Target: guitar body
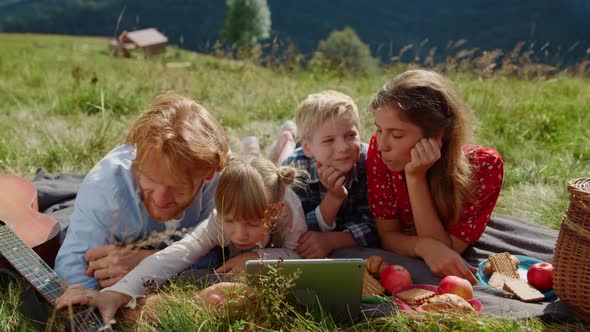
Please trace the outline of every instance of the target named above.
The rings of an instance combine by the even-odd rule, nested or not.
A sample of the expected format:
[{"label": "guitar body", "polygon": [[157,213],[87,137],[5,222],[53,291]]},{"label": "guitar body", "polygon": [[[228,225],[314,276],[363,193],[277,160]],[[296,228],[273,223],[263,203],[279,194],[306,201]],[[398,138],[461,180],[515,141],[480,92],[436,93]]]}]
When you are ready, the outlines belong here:
[{"label": "guitar body", "polygon": [[[32,183],[18,176],[7,174],[0,174],[0,219],[7,225],[31,248],[50,266],[54,267],[54,261],[60,246],[60,226],[54,219],[47,215],[38,212],[37,190]],[[4,257],[0,257],[0,268],[6,268],[10,266]]]}]

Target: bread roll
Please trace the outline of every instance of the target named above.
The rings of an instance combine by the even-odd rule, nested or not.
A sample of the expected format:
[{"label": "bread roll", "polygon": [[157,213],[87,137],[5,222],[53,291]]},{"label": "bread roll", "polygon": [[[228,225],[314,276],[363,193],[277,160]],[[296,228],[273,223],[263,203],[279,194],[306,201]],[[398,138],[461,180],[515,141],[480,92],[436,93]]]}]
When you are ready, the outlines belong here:
[{"label": "bread roll", "polygon": [[378,279],[379,279],[381,273],[389,264],[384,261],[383,257],[375,255],[376,256],[370,256],[369,258],[365,259],[365,266],[370,274],[374,277]]},{"label": "bread roll", "polygon": [[428,299],[425,303],[420,306],[421,311],[440,312],[472,313],[476,310],[465,300],[459,296],[454,294],[447,293],[445,294],[437,295]]}]

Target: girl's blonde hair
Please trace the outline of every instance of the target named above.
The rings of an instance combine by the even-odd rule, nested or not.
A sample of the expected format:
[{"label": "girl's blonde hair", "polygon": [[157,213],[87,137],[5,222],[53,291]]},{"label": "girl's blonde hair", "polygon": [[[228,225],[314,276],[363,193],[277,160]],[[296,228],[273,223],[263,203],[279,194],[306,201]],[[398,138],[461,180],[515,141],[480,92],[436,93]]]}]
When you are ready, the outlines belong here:
[{"label": "girl's blonde hair", "polygon": [[468,161],[463,151],[463,147],[473,138],[472,124],[473,119],[470,111],[463,103],[449,81],[439,74],[431,71],[423,70],[411,70],[400,74],[382,88],[372,99],[369,107],[373,112],[380,111],[383,106],[388,106],[399,111],[400,118],[421,128],[425,137],[435,137],[443,132],[442,140],[441,157],[427,172],[427,178],[436,209],[442,221],[447,225],[456,221],[462,212],[464,202],[468,199],[473,192],[472,171]]},{"label": "girl's blonde hair", "polygon": [[232,157],[220,175],[215,195],[216,208],[221,214],[230,215],[234,218],[249,220],[267,220],[270,205],[279,203],[283,198],[285,188],[289,186],[302,186],[298,178],[302,171],[292,166],[276,166],[270,161],[262,157],[256,157],[236,155]]},{"label": "girl's blonde hair", "polygon": [[221,171],[225,165],[229,147],[224,129],[210,113],[202,106],[189,98],[171,92],[167,92],[156,97],[145,112],[141,114],[131,126],[125,142],[134,146],[136,150],[136,157],[132,166],[136,172],[151,153],[155,153],[168,163],[168,168],[178,175],[177,180],[194,182],[194,178],[204,178],[213,171]]},{"label": "girl's blonde hair", "polygon": [[307,96],[307,98],[298,105],[295,118],[297,127],[302,138],[306,140],[311,140],[313,136],[317,131],[317,128],[321,127],[328,119],[335,115],[339,116],[347,113],[351,115],[353,121],[360,131],[360,122],[357,105],[351,97],[340,92],[331,90],[326,90]]}]

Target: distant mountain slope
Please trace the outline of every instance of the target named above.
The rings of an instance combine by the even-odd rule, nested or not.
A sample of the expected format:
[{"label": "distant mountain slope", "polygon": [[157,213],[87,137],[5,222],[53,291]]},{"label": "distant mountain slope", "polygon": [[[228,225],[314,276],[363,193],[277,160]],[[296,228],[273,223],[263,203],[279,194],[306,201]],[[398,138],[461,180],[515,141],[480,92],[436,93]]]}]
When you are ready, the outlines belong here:
[{"label": "distant mountain slope", "polygon": [[[283,41],[292,40],[303,53],[310,54],[316,48],[319,41],[327,36],[332,30],[350,26],[361,36],[362,40],[370,44],[373,54],[385,59],[397,54],[404,45],[414,44],[407,56],[424,55],[431,47],[438,46],[438,54],[442,56],[449,41],[456,41],[463,38],[467,40],[462,48],[501,49],[510,50],[520,41],[528,41],[535,51],[547,50],[550,58],[556,54],[566,61],[581,58],[590,46],[590,0],[455,0],[449,1],[431,0],[409,1],[377,0],[269,0],[271,11],[273,34]],[[193,50],[208,51],[219,37],[226,11],[225,1],[195,0],[47,0],[43,1],[3,0],[0,4],[0,31],[35,32],[88,35],[114,35],[118,16],[123,13],[122,20],[118,31],[155,26],[167,35],[171,42]]]}]

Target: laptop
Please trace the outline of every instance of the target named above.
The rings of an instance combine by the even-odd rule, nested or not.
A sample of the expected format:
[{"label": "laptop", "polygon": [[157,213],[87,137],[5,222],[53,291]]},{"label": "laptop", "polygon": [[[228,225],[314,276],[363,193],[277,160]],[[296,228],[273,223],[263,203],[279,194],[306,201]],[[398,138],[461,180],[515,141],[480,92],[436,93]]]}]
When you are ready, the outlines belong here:
[{"label": "laptop", "polygon": [[362,290],[364,262],[362,258],[347,258],[345,259],[300,259],[278,260],[250,260],[246,262],[245,269],[248,279],[254,283],[260,276],[269,272],[270,265],[278,268],[278,273],[283,273],[290,276],[296,272],[300,275],[295,279],[293,288],[287,299],[296,307],[302,308],[312,313],[328,312],[336,322],[352,321],[359,317],[360,313]]}]

